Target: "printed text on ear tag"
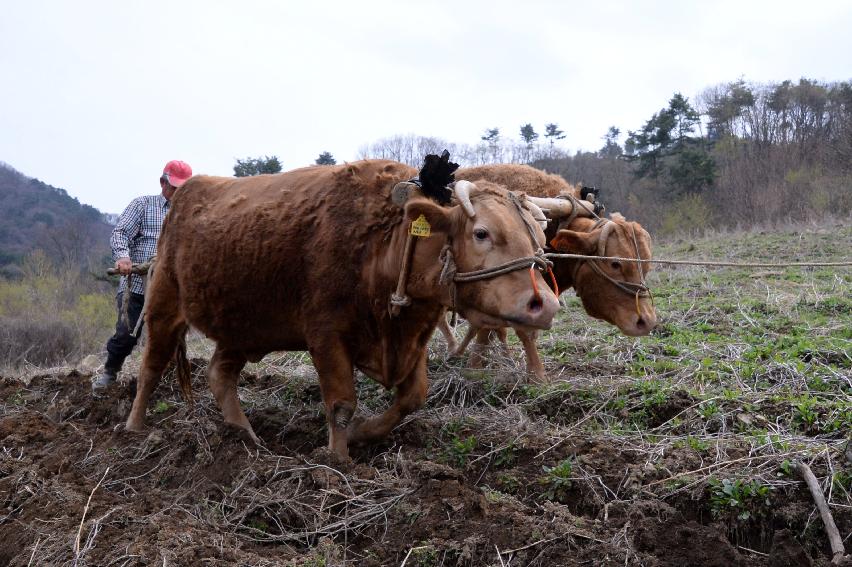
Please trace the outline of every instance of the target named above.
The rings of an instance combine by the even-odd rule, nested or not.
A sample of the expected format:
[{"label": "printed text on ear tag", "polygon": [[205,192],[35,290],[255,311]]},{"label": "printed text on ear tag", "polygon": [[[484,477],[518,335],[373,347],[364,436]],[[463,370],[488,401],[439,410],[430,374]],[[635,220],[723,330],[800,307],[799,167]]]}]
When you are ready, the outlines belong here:
[{"label": "printed text on ear tag", "polygon": [[414,236],[423,237],[429,237],[431,234],[431,227],[423,214],[421,214],[416,220],[412,221],[410,228],[410,234]]}]

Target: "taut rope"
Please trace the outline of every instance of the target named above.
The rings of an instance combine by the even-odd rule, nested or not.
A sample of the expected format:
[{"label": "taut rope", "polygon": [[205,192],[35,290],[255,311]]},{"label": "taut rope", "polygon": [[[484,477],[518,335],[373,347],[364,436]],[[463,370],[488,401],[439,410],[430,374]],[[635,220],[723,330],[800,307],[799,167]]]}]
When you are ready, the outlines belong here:
[{"label": "taut rope", "polygon": [[536,267],[543,271],[547,270],[552,267],[553,263],[545,258],[544,251],[539,251],[536,255],[514,259],[499,265],[488,268],[466,272],[457,273],[451,249],[445,245],[446,254],[442,253],[444,264],[442,275],[446,272],[450,271],[448,265],[451,261],[453,266],[451,270],[454,275],[452,282],[460,283],[464,283],[494,278],[501,275],[522,269]]},{"label": "taut rope", "polygon": [[767,268],[810,267],[843,267],[852,266],[852,261],[820,262],[763,263],[733,262],[705,261],[674,260],[648,259],[643,259],[609,256],[597,256],[563,253],[545,253],[544,257],[548,259],[554,259],[605,260],[675,265],[715,266],[722,267]]}]

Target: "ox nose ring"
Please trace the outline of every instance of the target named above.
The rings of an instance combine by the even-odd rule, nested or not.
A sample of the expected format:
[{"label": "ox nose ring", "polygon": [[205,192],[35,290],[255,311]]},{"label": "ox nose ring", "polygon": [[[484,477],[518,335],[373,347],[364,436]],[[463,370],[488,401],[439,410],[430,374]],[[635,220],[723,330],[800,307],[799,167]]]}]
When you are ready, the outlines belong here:
[{"label": "ox nose ring", "polygon": [[[534,298],[539,301],[541,301],[541,297],[535,276],[535,269],[537,265],[534,261],[529,268],[529,273],[534,294]],[[558,297],[559,295],[559,288],[553,272],[551,266],[547,265],[547,271],[552,281],[554,294]],[[637,307],[638,305],[638,296],[637,298]]]},{"label": "ox nose ring", "polygon": [[529,269],[529,273],[532,285],[534,295],[534,299],[539,302],[542,300],[540,294],[535,277],[535,268],[536,264],[534,262]]},{"label": "ox nose ring", "polygon": [[[541,304],[541,294],[538,290],[538,284],[535,280],[535,270],[537,265],[534,261],[530,266],[530,281],[533,287],[533,298]],[[553,275],[553,269],[548,264],[547,269],[547,273],[550,274],[550,281],[553,282],[553,293],[559,298],[559,285],[556,281],[556,276]],[[639,301],[637,297],[637,306]]]}]

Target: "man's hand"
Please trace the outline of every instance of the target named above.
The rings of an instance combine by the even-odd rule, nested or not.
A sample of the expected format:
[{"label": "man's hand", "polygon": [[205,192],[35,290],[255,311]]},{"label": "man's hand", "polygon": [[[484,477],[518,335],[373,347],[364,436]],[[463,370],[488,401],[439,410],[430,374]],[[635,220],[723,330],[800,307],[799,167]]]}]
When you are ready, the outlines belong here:
[{"label": "man's hand", "polygon": [[119,258],[115,263],[115,268],[123,275],[127,275],[131,273],[132,263],[130,258],[125,257],[123,258]]}]

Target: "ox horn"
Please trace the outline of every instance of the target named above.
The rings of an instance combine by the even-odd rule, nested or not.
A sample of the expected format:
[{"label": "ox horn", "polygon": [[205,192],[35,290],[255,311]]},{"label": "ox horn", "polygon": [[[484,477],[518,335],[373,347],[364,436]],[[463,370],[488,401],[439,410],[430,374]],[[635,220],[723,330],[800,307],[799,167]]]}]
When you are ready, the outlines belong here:
[{"label": "ox horn", "polygon": [[471,191],[475,189],[475,185],[468,181],[460,180],[453,183],[453,190],[456,197],[469,217],[473,218],[475,215],[475,210],[471,202],[470,197]]},{"label": "ox horn", "polygon": [[549,218],[559,218],[569,216],[574,213],[575,205],[577,208],[576,216],[590,217],[594,217],[594,205],[588,201],[576,200],[577,205],[573,199],[550,198],[527,196],[527,200],[542,209],[546,211]]},{"label": "ox horn", "polygon": [[615,227],[616,223],[612,221],[607,220],[604,225],[598,241],[598,256],[605,256],[606,245],[609,235]]},{"label": "ox horn", "polygon": [[527,208],[537,223],[539,224],[543,231],[547,229],[548,220],[542,209],[537,205],[530,200],[529,196],[524,195],[524,204],[526,208]]}]

